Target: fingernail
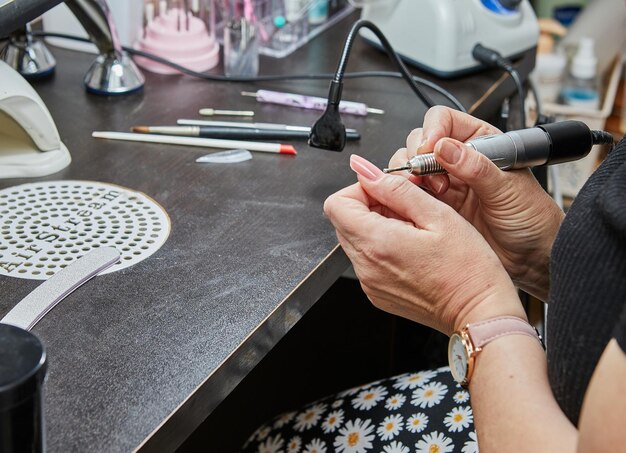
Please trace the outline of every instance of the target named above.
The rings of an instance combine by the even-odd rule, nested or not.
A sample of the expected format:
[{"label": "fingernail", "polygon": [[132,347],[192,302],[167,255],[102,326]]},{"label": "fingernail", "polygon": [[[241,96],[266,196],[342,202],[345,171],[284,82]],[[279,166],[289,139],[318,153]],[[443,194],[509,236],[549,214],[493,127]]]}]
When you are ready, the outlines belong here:
[{"label": "fingernail", "polygon": [[418,148],[418,150],[422,150],[431,151],[439,139],[438,133],[434,132],[430,132],[424,139],[420,144]]},{"label": "fingernail", "polygon": [[450,164],[456,164],[460,160],[462,151],[457,143],[447,140],[443,140],[439,148],[439,156],[445,161]]},{"label": "fingernail", "polygon": [[350,158],[350,166],[353,171],[367,179],[374,181],[382,177],[384,174],[380,169],[367,160],[357,155],[352,154]]},{"label": "fingernail", "polygon": [[443,187],[445,183],[441,178],[440,178],[435,177],[431,178],[431,185],[433,189],[436,194],[440,194],[442,191]]}]

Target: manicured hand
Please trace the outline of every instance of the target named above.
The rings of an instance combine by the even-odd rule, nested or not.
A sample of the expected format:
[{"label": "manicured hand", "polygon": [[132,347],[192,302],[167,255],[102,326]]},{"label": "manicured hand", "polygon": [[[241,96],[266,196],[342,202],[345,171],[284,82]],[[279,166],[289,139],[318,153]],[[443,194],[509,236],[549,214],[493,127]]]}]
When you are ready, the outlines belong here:
[{"label": "manicured hand", "polygon": [[407,147],[400,150],[391,158],[390,167],[401,165],[417,153],[434,152],[438,162],[447,170],[449,174],[429,177],[408,177],[411,181],[429,190],[435,197],[449,205],[471,223],[483,236],[494,250],[515,283],[527,291],[545,300],[549,289],[548,270],[551,247],[564,215],[562,211],[537,182],[529,170],[502,171],[485,157],[463,143],[479,136],[500,133],[498,129],[469,115],[443,107],[434,107],[427,112],[422,128],[413,130],[407,139]]},{"label": "manicured hand", "polygon": [[387,175],[363,158],[351,156],[351,166],[358,174],[359,182],[338,192],[327,199],[324,208],[326,214],[337,230],[337,237],[352,263],[363,288],[372,302],[379,308],[432,327],[448,334],[466,323],[506,314],[525,317],[516,290],[497,256],[477,230],[449,206],[431,196],[405,178]]}]

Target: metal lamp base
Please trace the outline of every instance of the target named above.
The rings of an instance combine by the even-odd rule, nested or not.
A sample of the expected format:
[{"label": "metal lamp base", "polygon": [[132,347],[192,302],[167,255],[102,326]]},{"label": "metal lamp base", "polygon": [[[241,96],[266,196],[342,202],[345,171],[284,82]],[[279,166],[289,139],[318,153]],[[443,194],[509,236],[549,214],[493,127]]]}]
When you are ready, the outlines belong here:
[{"label": "metal lamp base", "polygon": [[24,77],[27,78],[42,78],[53,74],[56,66],[56,60],[43,42],[22,34],[17,37],[12,37],[4,48],[0,58]]},{"label": "metal lamp base", "polygon": [[87,91],[95,94],[108,95],[118,95],[130,93],[137,91],[143,88],[145,80],[142,74],[130,57],[126,52],[116,53],[109,55],[103,54],[98,56],[93,63],[85,76],[84,81]]}]

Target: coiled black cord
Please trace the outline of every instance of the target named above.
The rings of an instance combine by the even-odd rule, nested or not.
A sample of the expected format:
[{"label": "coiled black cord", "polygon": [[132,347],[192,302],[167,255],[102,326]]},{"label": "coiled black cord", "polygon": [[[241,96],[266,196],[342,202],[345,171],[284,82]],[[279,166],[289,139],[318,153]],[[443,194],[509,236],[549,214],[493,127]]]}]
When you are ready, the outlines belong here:
[{"label": "coiled black cord", "polygon": [[598,130],[591,130],[592,141],[594,145],[609,145],[613,146],[615,144],[615,140],[612,134],[606,131]]}]

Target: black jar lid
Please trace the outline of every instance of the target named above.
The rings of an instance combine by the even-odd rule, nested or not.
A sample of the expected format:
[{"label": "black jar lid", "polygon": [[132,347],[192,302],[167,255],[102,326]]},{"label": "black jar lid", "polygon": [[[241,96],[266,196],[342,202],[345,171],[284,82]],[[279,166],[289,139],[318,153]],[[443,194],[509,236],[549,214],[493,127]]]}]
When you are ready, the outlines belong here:
[{"label": "black jar lid", "polygon": [[30,398],[38,392],[44,378],[47,366],[45,349],[39,339],[33,334],[19,327],[0,323],[0,412],[11,408]]}]

